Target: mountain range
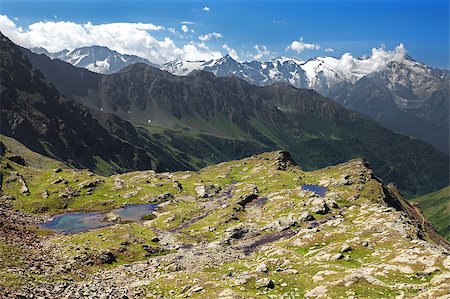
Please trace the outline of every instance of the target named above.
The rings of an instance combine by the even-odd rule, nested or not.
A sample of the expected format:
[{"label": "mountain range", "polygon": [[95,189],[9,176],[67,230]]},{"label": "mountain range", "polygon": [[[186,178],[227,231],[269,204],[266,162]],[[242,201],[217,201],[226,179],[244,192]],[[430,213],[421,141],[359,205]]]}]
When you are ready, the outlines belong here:
[{"label": "mountain range", "polygon": [[[384,126],[397,132],[424,140],[447,154],[449,147],[449,77],[449,71],[430,68],[426,65],[416,61],[404,53],[386,61],[384,66],[380,66],[366,58],[352,59],[350,64],[342,58],[326,57],[318,57],[305,61],[292,58],[282,57],[271,59],[265,62],[256,61],[246,62],[238,62],[228,55],[216,60],[204,61],[190,61],[176,60],[163,64],[160,68],[178,76],[185,76],[196,70],[203,70],[211,72],[220,77],[236,77],[258,86],[264,86],[279,82],[283,82],[299,88],[310,88],[342,104],[347,108],[361,113],[375,120]],[[104,47],[92,46],[52,53],[40,48],[31,49],[37,53],[42,53],[54,59],[59,59],[70,63],[75,66],[86,68],[94,72],[108,74],[117,72],[129,65],[136,63],[144,63],[158,67],[147,60],[133,55],[123,55]]]},{"label": "mountain range", "polygon": [[278,82],[285,82],[299,88],[310,88],[342,104],[347,108],[361,113],[377,121],[386,127],[403,134],[419,138],[432,144],[444,152],[448,152],[449,147],[449,96],[450,74],[448,70],[433,69],[422,63],[413,60],[410,56],[406,55],[397,61],[393,60],[388,62],[385,67],[375,68],[365,66],[371,62],[364,58],[353,60],[353,67],[342,67],[342,59],[331,57],[319,57],[305,61],[283,57],[270,60],[266,62],[253,61],[249,62],[239,62],[227,55],[221,59],[209,61],[175,61],[164,64],[162,68],[174,74],[185,75],[194,70],[199,69],[211,72],[220,77],[235,76],[255,85],[262,86]]},{"label": "mountain range", "polygon": [[41,47],[30,49],[37,54],[44,54],[53,59],[57,59],[68,62],[76,67],[85,68],[93,72],[100,73],[112,73],[117,72],[129,65],[135,63],[145,63],[153,66],[157,66],[146,59],[133,55],[121,54],[106,47],[100,46],[85,46],[87,47],[82,47],[71,50],[64,50],[59,52],[53,53],[48,52],[47,50]]},{"label": "mountain range", "polygon": [[[371,162],[377,175],[388,181],[395,181],[406,194],[422,194],[448,185],[448,155],[441,153],[426,143],[396,134],[324,97],[312,90],[300,89],[281,83],[258,87],[237,78],[221,78],[204,71],[197,71],[183,78],[145,64],[133,64],[117,73],[106,75],[97,74],[19,47],[3,37],[4,56],[9,58],[2,65],[2,80],[6,80],[2,98],[7,98],[11,105],[2,105],[2,117],[5,121],[1,128],[1,133],[15,138],[37,152],[57,158],[77,167],[86,167],[102,173],[111,173],[139,169],[173,170],[192,169],[269,150],[280,149],[290,150],[297,161],[306,169],[316,169],[358,157],[364,157]],[[37,86],[28,87],[31,77]],[[68,107],[77,107],[71,112],[67,111]],[[14,76],[14,81],[7,80],[8,76]]]}]

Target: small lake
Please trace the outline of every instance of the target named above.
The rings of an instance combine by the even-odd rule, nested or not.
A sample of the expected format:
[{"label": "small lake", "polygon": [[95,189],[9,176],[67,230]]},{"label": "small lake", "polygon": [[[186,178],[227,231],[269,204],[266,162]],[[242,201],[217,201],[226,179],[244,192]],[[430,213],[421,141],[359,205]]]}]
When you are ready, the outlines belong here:
[{"label": "small lake", "polygon": [[322,197],[324,197],[328,189],[322,186],[310,184],[303,184],[301,187],[302,191],[303,190],[311,191]]},{"label": "small lake", "polygon": [[[93,229],[97,229],[115,224],[114,222],[109,222],[104,220],[107,212],[75,212],[73,213],[67,213],[54,216],[54,217],[51,221],[41,224],[40,227],[57,231],[57,232],[73,234]],[[142,217],[147,215],[156,209],[157,205],[151,204],[143,204],[141,205],[129,205],[125,207],[112,210],[115,213],[119,215],[122,221],[140,221]]]}]

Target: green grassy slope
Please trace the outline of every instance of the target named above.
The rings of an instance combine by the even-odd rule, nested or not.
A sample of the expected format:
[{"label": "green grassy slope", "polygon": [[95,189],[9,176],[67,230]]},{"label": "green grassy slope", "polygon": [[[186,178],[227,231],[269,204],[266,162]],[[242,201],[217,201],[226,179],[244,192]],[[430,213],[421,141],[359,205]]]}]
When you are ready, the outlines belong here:
[{"label": "green grassy slope", "polygon": [[421,208],[428,220],[432,223],[439,233],[443,236],[448,240],[450,240],[450,185],[444,188],[435,192],[431,193],[412,199],[414,201],[419,203]]},{"label": "green grassy slope", "polygon": [[[14,298],[15,293],[37,294],[39,288],[49,288],[49,298],[62,298],[69,292],[74,294],[84,285],[82,296],[101,293],[106,287],[113,298],[124,289],[128,298],[321,298],[321,292],[334,298],[354,296],[360,298],[414,298],[427,295],[434,298],[446,295],[447,256],[435,248],[432,241],[439,241],[426,230],[420,213],[415,216],[402,207],[413,207],[376,178],[365,162],[358,159],[316,171],[306,171],[295,165],[286,152],[272,152],[210,166],[197,172],[156,173],[152,171],[140,171],[105,177],[83,170],[64,168],[56,174],[50,163],[37,168],[29,162],[33,155],[17,144],[0,157],[0,170],[4,177],[0,210],[11,216],[0,220],[0,262],[0,285],[6,298]],[[145,203],[157,201],[162,201],[150,220],[131,223],[124,221],[105,228],[73,234],[54,234],[35,225],[50,215],[78,211],[108,211],[125,203]],[[322,198],[299,187],[303,184],[327,186],[327,194]],[[17,149],[22,150],[27,167],[8,160]],[[198,187],[213,186],[207,199],[199,196]],[[106,252],[115,256],[115,262],[107,263],[100,259]],[[19,175],[28,186],[29,193],[21,193]],[[264,279],[270,279],[272,287],[260,287]],[[70,196],[60,196],[69,190],[77,191]],[[168,191],[172,196],[161,199]],[[257,197],[248,201],[250,193]],[[418,234],[425,239],[418,243]]]}]

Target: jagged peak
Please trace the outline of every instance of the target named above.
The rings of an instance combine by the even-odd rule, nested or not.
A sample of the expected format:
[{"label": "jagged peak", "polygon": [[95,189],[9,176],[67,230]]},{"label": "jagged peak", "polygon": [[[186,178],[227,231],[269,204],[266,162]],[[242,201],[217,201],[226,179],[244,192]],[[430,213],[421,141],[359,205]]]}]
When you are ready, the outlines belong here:
[{"label": "jagged peak", "polygon": [[219,59],[218,59],[216,63],[222,63],[220,62],[224,63],[227,62],[237,64],[239,64],[239,62],[237,61],[228,54],[226,54],[226,55]]}]

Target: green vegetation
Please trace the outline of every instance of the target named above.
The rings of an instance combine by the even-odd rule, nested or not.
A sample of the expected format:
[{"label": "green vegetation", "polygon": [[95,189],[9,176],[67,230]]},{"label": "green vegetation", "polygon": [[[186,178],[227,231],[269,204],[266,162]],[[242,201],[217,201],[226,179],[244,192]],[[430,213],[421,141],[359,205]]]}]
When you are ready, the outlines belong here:
[{"label": "green vegetation", "polygon": [[[295,165],[286,152],[269,152],[236,161],[224,162],[195,172],[189,171],[158,173],[151,171],[139,171],[104,177],[85,170],[75,170],[66,167],[56,170],[50,161],[38,168],[31,165],[31,156],[24,154],[26,166],[10,161],[13,154],[9,148],[0,161],[3,177],[3,201],[12,207],[6,212],[14,215],[3,220],[8,225],[0,225],[0,236],[8,236],[0,244],[0,284],[7,292],[42,284],[68,283],[70,290],[85,282],[89,287],[82,292],[98,292],[94,286],[99,285],[115,290],[126,287],[135,298],[189,296],[195,298],[218,298],[226,295],[259,298],[270,296],[317,297],[323,292],[331,296],[374,298],[398,296],[414,297],[424,289],[431,291],[431,297],[446,294],[440,283],[432,284],[433,278],[446,273],[443,265],[446,256],[430,249],[439,238],[417,243],[417,230],[422,230],[414,216],[388,207],[386,196],[392,196],[406,205],[395,193],[383,194],[383,186],[363,161],[358,159],[315,171],[306,171]],[[20,225],[7,219],[17,219],[24,212],[40,220],[51,215],[75,211],[108,211],[125,203],[159,203],[156,211],[133,223],[119,222],[107,227],[74,234],[55,234],[37,227],[30,221]],[[326,186],[328,190],[323,198],[301,189],[302,183]],[[259,287],[268,277],[274,287]],[[30,193],[21,193],[22,180],[26,183]],[[267,270],[257,270],[263,263]]]},{"label": "green vegetation", "polygon": [[450,241],[450,185],[440,190],[419,197],[411,199],[419,204],[424,213],[426,217],[433,225],[440,234]]}]

